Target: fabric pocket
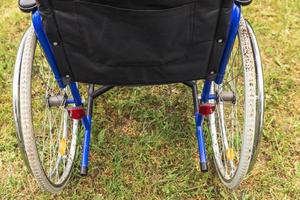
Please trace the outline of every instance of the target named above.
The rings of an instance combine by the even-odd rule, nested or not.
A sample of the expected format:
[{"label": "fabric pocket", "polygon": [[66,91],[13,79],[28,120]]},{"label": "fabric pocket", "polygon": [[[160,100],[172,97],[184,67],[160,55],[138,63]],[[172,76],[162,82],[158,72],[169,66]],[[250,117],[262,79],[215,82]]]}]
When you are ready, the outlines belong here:
[{"label": "fabric pocket", "polygon": [[79,28],[83,44],[86,50],[85,54],[92,62],[101,64],[107,66],[126,67],[130,66],[145,67],[158,66],[174,62],[184,59],[187,55],[188,48],[191,42],[192,34],[193,14],[194,2],[173,8],[158,10],[143,10],[129,9],[109,6],[93,2],[81,1],[75,2]]}]

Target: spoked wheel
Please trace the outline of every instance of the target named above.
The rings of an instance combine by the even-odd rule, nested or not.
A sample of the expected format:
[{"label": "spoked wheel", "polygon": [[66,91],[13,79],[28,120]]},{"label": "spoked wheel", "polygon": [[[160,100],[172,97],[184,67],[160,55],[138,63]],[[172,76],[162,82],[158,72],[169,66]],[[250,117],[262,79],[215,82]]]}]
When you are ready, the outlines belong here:
[{"label": "spoked wheel", "polygon": [[30,27],[25,35],[19,51],[14,78],[14,106],[18,137],[20,141],[25,160],[39,184],[44,189],[52,193],[57,193],[63,188],[69,179],[75,158],[77,147],[77,135],[79,131],[79,121],[69,118],[66,103],[67,99],[71,97],[67,89],[60,90],[55,80],[54,76],[42,51],[37,42],[33,27]]},{"label": "spoked wheel", "polygon": [[254,162],[261,133],[263,116],[263,93],[261,65],[257,63],[259,56],[253,47],[255,38],[251,37],[248,28],[247,22],[241,17],[238,34],[229,60],[225,77],[222,85],[213,85],[210,92],[218,98],[215,100],[216,108],[214,113],[209,116],[209,124],[214,155],[214,159],[217,172],[222,181],[227,187],[232,189],[238,186],[249,171],[250,167]]}]

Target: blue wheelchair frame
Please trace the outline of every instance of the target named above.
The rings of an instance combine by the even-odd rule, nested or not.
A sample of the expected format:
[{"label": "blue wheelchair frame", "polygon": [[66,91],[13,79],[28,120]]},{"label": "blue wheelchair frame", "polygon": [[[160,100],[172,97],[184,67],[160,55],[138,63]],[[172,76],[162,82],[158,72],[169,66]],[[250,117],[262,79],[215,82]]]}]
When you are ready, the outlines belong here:
[{"label": "blue wheelchair frame", "polygon": [[[32,17],[32,22],[39,42],[45,54],[49,64],[54,74],[56,80],[60,88],[63,89],[68,86],[74,99],[68,99],[67,104],[74,104],[78,107],[84,106],[83,105],[82,99],[76,83],[72,82],[67,85],[64,84],[58,68],[56,60],[50,44],[43,27],[42,18],[38,10],[34,10]],[[87,175],[90,140],[92,121],[93,99],[113,88],[115,86],[104,86],[94,92],[94,85],[90,85],[89,92],[87,112],[81,120],[84,127],[84,138],[82,152],[81,168],[80,173],[82,175]],[[241,6],[234,4],[231,18],[231,22],[229,30],[229,36],[226,45],[219,68],[219,71],[214,82],[220,85],[223,81],[226,68],[233,46],[238,30],[241,13]],[[201,170],[206,171],[208,170],[207,166],[205,142],[202,124],[205,116],[199,112],[198,91],[195,81],[183,83],[192,88],[193,92],[195,112],[196,130]],[[209,80],[205,80],[200,103],[207,103],[211,99],[216,99],[216,96],[210,95],[210,91],[213,81]]]}]

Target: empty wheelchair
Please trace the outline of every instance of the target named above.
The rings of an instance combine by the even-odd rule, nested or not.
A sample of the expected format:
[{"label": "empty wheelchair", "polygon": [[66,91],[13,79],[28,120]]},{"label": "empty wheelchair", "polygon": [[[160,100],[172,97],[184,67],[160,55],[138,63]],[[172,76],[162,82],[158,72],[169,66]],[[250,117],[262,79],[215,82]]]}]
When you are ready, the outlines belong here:
[{"label": "empty wheelchair", "polygon": [[[242,6],[250,4],[250,0],[153,0],[149,1],[129,0],[112,1],[100,0],[82,0],[78,1],[46,0],[41,1],[27,0],[20,0],[19,5],[22,11],[32,13],[32,24],[24,34],[18,50],[14,72],[13,91],[14,118],[21,151],[26,164],[40,186],[48,192],[56,193],[62,190],[71,176],[78,148],[78,138],[83,137],[80,171],[81,175],[88,175],[89,151],[94,99],[115,87],[122,86],[136,86],[178,83],[186,84],[192,91],[194,105],[195,129],[199,151],[200,167],[203,172],[208,171],[203,121],[207,119],[216,170],[222,182],[229,188],[236,188],[251,169],[257,156],[263,124],[264,101],[263,75],[260,55],[254,31],[247,20],[242,17]],[[200,79],[204,81],[202,92],[199,96],[197,83]]]}]

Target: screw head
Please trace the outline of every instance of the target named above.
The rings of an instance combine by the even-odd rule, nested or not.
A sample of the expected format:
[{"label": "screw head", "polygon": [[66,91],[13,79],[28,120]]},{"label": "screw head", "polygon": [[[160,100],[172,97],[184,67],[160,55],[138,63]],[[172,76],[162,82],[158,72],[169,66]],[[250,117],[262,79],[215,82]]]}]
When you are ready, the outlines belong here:
[{"label": "screw head", "polygon": [[55,46],[58,46],[58,42],[53,42],[54,47]]},{"label": "screw head", "polygon": [[223,43],[223,39],[221,38],[216,41],[219,43]]}]

